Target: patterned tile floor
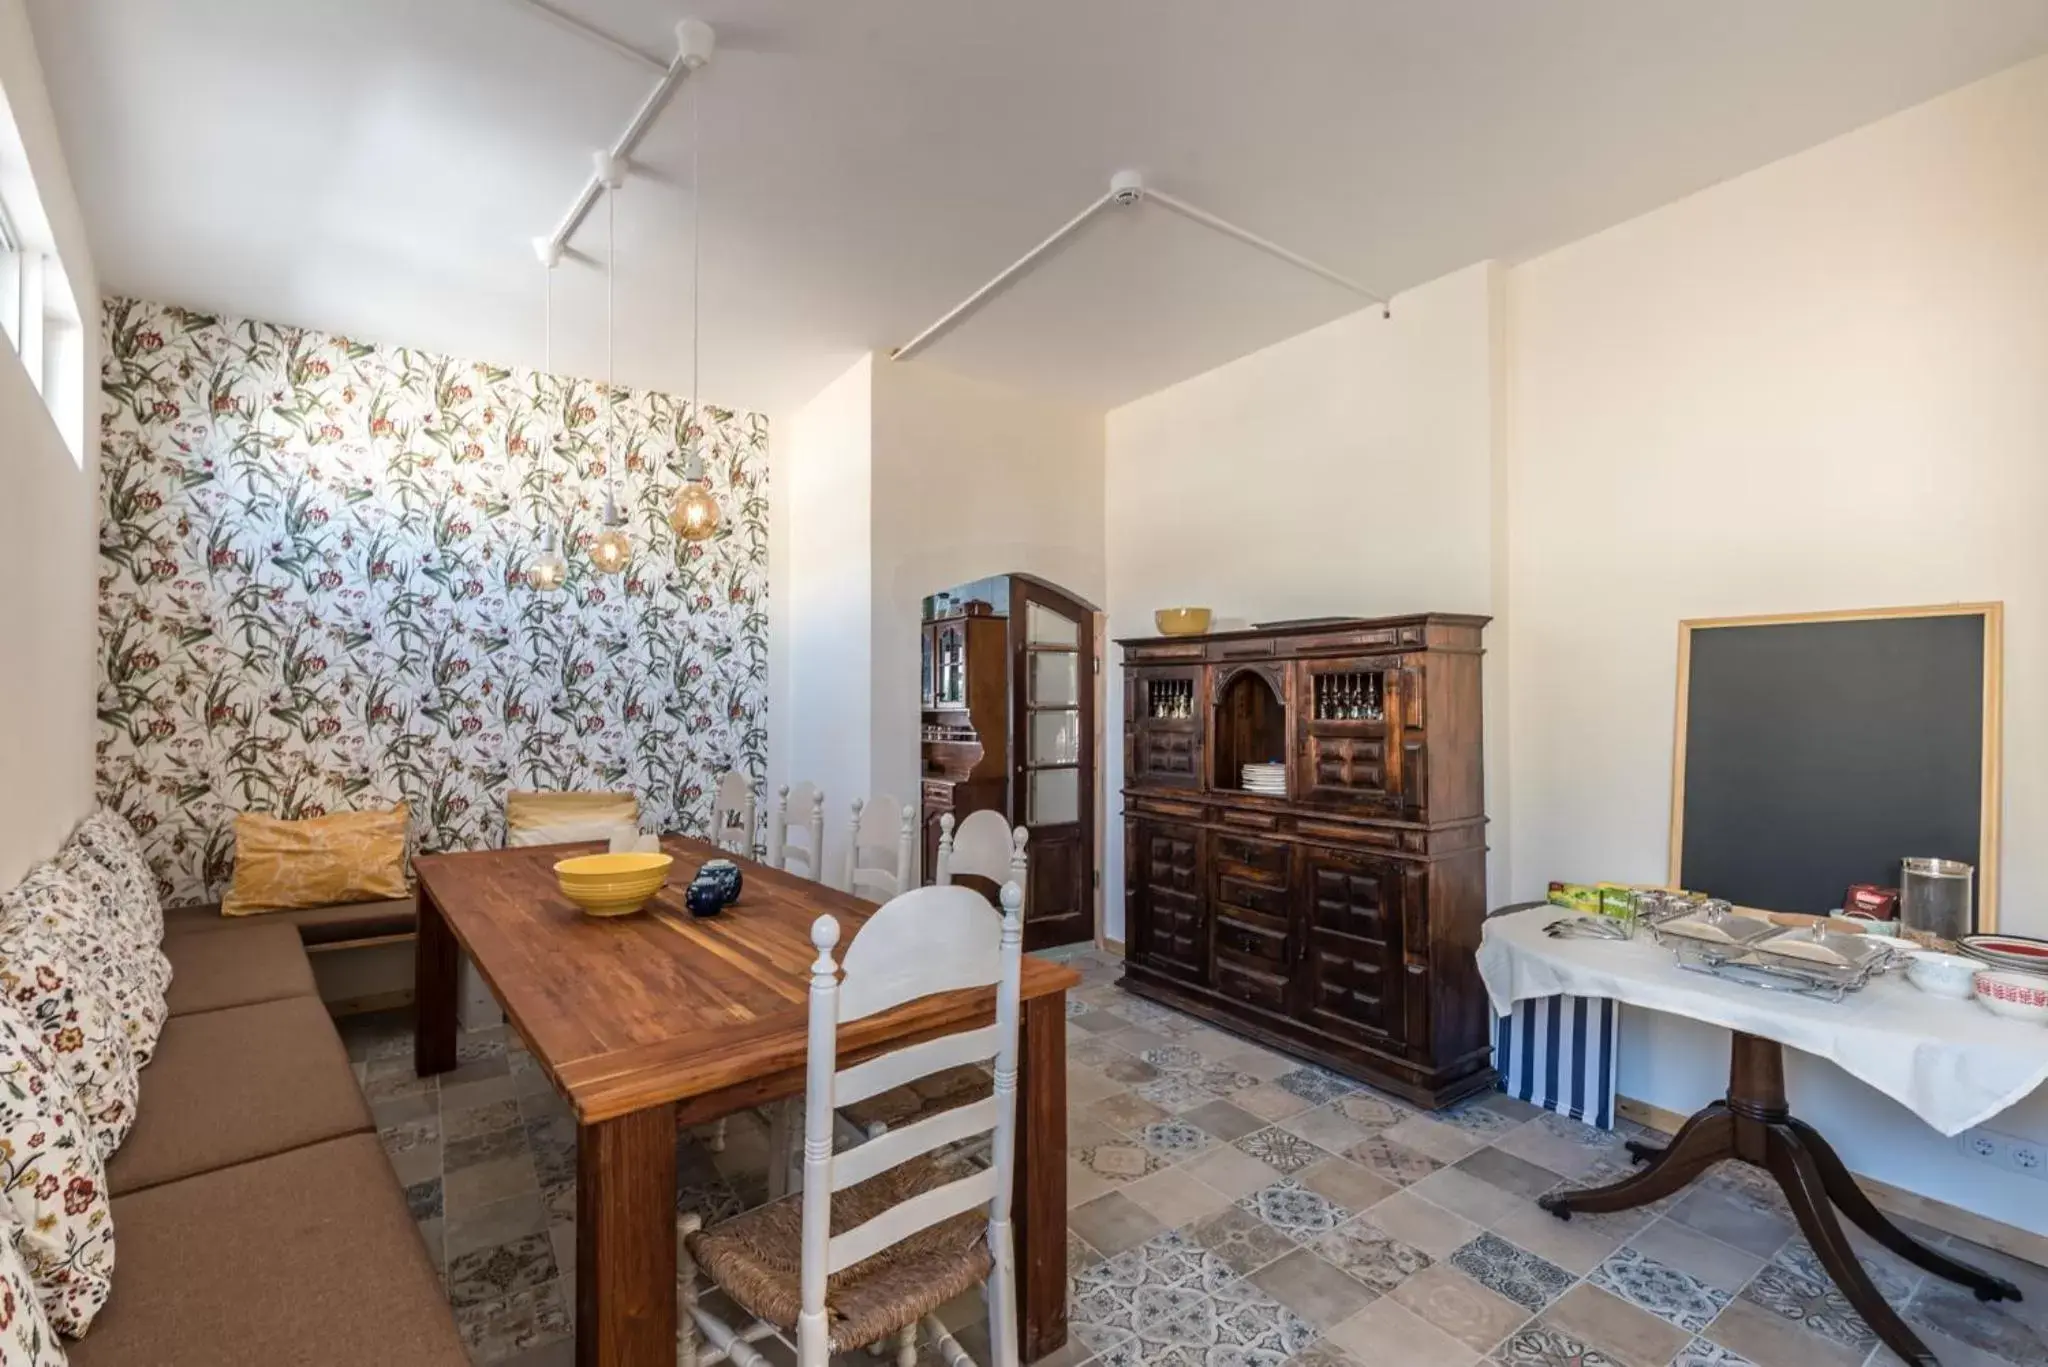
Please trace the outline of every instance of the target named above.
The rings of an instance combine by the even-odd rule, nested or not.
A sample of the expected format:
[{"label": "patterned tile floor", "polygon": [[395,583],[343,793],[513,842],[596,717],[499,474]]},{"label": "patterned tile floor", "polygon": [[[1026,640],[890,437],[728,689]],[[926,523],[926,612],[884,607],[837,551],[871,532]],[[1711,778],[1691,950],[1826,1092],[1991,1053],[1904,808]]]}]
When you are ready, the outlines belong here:
[{"label": "patterned tile floor", "polygon": [[[1620,1140],[1496,1094],[1434,1116],[1129,995],[1115,986],[1116,962],[1085,949],[1067,956],[1085,976],[1069,1007],[1070,1345],[1051,1360],[1063,1367],[1386,1367],[1884,1367],[1897,1362],[1832,1288],[1770,1183],[1728,1164],[1656,1208],[1557,1222],[1533,1202],[1558,1185],[1603,1183],[1627,1168]],[[465,1035],[459,1070],[426,1082],[412,1077],[410,1021],[403,1014],[343,1022],[351,1054],[475,1362],[503,1367],[568,1367],[572,1360],[575,1126],[532,1060],[501,1029]],[[2048,1364],[2048,1270],[1920,1228],[1918,1234],[2022,1285],[2025,1302],[1991,1307],[1871,1246],[1862,1245],[1871,1273],[1947,1367]],[[750,1119],[734,1119],[721,1155],[688,1135],[677,1143],[682,1205],[714,1221],[764,1199],[765,1135]],[[943,1312],[977,1362],[986,1362],[979,1305],[970,1295]],[[761,1344],[771,1363],[794,1362],[786,1343]]]}]

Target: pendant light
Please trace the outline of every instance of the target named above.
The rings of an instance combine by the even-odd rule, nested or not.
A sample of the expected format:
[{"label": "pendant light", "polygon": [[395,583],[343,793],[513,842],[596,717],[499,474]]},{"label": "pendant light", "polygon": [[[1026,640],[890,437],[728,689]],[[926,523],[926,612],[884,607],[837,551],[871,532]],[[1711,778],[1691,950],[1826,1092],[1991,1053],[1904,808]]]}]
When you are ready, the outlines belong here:
[{"label": "pendant light", "polygon": [[630,561],[632,549],[630,534],[616,499],[615,480],[621,460],[616,437],[616,390],[614,374],[615,329],[614,324],[614,286],[616,251],[615,201],[623,180],[623,165],[607,153],[598,153],[598,173],[606,188],[607,228],[606,313],[607,337],[606,374],[608,448],[603,526],[591,546],[590,554],[593,564],[602,574],[620,574]]},{"label": "pendant light", "polygon": [[701,227],[700,118],[696,79],[689,83],[691,110],[692,278],[692,375],[690,399],[698,435],[691,442],[684,461],[683,482],[676,495],[669,517],[671,528],[685,541],[706,541],[717,534],[721,520],[720,510],[710,487],[701,452],[704,438],[704,420],[699,385],[699,358],[701,278]]},{"label": "pendant light", "polygon": [[562,588],[567,578],[568,565],[557,544],[557,529],[551,523],[543,528],[541,549],[529,564],[525,575],[530,587],[541,592],[553,592]]},{"label": "pendant light", "polygon": [[[551,521],[541,527],[542,540],[539,552],[528,562],[523,576],[529,586],[538,592],[553,592],[561,589],[566,581],[568,566],[557,545],[557,530]],[[551,239],[537,238],[534,242],[535,251],[545,271],[544,310],[544,367],[539,388],[552,380],[552,279],[562,251]],[[553,434],[550,423],[543,422],[542,456],[553,448]],[[541,401],[536,407],[545,420],[546,405]]]}]

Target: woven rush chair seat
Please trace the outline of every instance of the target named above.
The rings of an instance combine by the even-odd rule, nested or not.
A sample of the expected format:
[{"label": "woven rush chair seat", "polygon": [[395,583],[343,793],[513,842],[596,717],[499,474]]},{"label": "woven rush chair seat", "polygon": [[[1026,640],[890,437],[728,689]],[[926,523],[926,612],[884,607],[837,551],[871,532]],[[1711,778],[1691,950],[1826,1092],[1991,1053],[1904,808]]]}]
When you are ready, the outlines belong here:
[{"label": "woven rush chair seat", "polygon": [[993,1078],[987,1071],[970,1064],[947,1069],[838,1108],[841,1115],[864,1133],[873,1134],[878,1126],[894,1129],[926,1117],[964,1106],[993,1095]]},{"label": "woven rush chair seat", "polygon": [[[973,1210],[934,1224],[827,1279],[826,1305],[831,1351],[839,1352],[873,1343],[895,1332],[987,1278],[992,1267],[986,1215]],[[794,1330],[801,1306],[802,1196],[794,1194],[687,1237],[687,1247],[698,1265],[734,1301],[755,1316],[786,1331]],[[835,1194],[831,1200],[830,1232],[836,1236],[919,1194],[969,1174],[970,1169],[921,1156]]]}]

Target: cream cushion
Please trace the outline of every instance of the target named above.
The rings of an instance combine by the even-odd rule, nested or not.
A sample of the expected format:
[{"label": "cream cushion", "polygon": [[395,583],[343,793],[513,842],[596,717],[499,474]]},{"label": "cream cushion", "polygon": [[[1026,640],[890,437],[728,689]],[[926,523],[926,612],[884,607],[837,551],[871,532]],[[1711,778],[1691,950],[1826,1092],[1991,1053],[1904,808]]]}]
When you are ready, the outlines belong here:
[{"label": "cream cushion", "polygon": [[114,1231],[103,1166],[89,1128],[54,1055],[35,1028],[12,1004],[0,1004],[0,1186],[18,1247],[51,1328],[72,1338],[84,1334],[109,1294],[114,1264]]},{"label": "cream cushion", "polygon": [[[507,846],[555,843],[531,838],[532,832],[596,826],[638,828],[640,815],[637,797],[627,792],[546,791],[513,790],[506,798]],[[600,835],[570,838],[607,838]]]},{"label": "cream cushion", "polygon": [[136,1066],[147,1065],[167,1015],[163,985],[170,977],[169,963],[159,949],[138,950],[105,915],[101,897],[54,864],[36,864],[15,888],[0,897],[0,925],[58,945],[126,1032]]},{"label": "cream cushion", "polygon": [[0,1363],[8,1367],[66,1367],[67,1357],[45,1315],[27,1265],[11,1239],[0,1239]]},{"label": "cream cushion", "polygon": [[100,1158],[108,1158],[125,1138],[134,1122],[139,1094],[138,1068],[124,1024],[59,941],[31,919],[0,921],[0,993],[33,1024],[53,1052],[93,1132]]}]

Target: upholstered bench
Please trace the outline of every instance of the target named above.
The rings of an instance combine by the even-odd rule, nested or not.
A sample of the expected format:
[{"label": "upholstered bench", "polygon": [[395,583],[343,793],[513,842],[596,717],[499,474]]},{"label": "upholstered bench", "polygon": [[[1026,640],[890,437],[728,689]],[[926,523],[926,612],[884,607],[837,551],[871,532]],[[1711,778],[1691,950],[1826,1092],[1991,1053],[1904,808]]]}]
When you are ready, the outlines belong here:
[{"label": "upholstered bench", "polygon": [[392,942],[411,938],[417,934],[417,911],[412,898],[271,912],[255,916],[228,917],[221,915],[218,902],[168,909],[165,913],[166,939],[202,930],[251,929],[268,925],[289,925],[297,930],[305,947],[310,951]]},{"label": "upholstered bench", "polygon": [[376,1136],[361,1134],[319,1143],[115,1198],[111,1205],[119,1240],[119,1267],[112,1295],[87,1336],[66,1346],[71,1367],[464,1367],[467,1358],[439,1283]]},{"label": "upholstered bench", "polygon": [[418,1234],[333,1021],[316,993],[308,950],[413,934],[414,904],[406,901],[227,919],[213,905],[167,911],[163,948],[173,967],[166,1023],[145,1071],[135,1125],[106,1168],[120,1259],[111,1295],[86,1336],[65,1346],[72,1367],[466,1367],[467,1359],[437,1275]]}]

